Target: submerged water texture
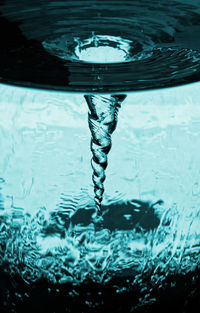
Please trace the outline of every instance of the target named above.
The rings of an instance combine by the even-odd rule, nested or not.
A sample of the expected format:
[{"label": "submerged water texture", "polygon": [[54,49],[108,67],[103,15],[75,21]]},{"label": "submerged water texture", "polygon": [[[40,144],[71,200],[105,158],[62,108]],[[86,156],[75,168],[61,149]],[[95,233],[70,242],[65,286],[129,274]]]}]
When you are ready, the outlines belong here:
[{"label": "submerged water texture", "polygon": [[[137,292],[133,298],[132,311],[157,302],[160,296],[154,290],[164,290],[165,286],[181,286],[178,276],[189,277],[189,281],[197,281],[199,266],[200,239],[199,180],[200,173],[199,138],[200,108],[198,96],[200,83],[172,89],[129,95],[121,107],[117,128],[112,137],[113,145],[109,155],[109,162],[105,184],[105,194],[102,205],[104,219],[102,230],[95,231],[92,216],[94,209],[92,170],[90,165],[91,153],[88,148],[90,143],[90,133],[87,123],[88,108],[82,96],[66,95],[5,86],[1,86],[0,121],[0,169],[0,263],[3,274],[13,278],[17,276],[16,288],[19,288],[19,297],[15,293],[16,303],[10,301],[10,290],[4,297],[4,307],[12,307],[13,312],[20,312],[16,308],[18,302],[25,303],[30,295],[20,284],[43,287],[49,296],[57,292],[72,303],[81,293],[80,285],[90,292],[93,285],[93,291],[103,293],[112,286],[115,295],[123,293],[128,296],[137,287]],[[82,294],[84,313],[103,308],[98,300]]]}]

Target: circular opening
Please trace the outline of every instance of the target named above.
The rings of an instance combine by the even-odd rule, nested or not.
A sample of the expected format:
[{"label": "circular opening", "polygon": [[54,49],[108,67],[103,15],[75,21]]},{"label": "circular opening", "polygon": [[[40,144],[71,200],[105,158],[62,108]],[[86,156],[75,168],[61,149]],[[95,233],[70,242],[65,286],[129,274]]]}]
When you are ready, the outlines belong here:
[{"label": "circular opening", "polygon": [[81,42],[78,38],[76,39],[77,45],[75,49],[75,54],[76,58],[80,61],[91,63],[119,63],[126,62],[130,60],[130,54],[129,54],[131,46],[130,47],[131,41],[123,39],[121,37],[97,35],[93,33],[92,37],[89,38],[82,41]]},{"label": "circular opening", "polygon": [[127,61],[126,60],[127,53],[124,51],[123,50],[112,47],[106,46],[100,46],[98,47],[91,47],[84,49],[81,50],[78,56],[80,61],[90,62],[95,63],[115,63]]}]

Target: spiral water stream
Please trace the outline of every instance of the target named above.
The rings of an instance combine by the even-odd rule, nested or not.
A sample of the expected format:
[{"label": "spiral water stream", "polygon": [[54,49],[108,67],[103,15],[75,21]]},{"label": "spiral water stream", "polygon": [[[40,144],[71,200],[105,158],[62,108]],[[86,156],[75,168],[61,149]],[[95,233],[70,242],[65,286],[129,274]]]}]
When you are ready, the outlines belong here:
[{"label": "spiral water stream", "polygon": [[112,143],[111,136],[115,129],[117,125],[118,113],[121,104],[126,97],[126,95],[104,95],[100,96],[90,95],[85,95],[89,110],[88,117],[89,128],[90,128],[92,138],[91,139],[91,144],[92,158],[91,163],[93,171],[93,175],[92,177],[94,185],[95,202],[97,211],[97,216],[101,217],[101,204],[103,197],[104,189],[105,173],[108,163],[108,158],[107,156],[111,148]]}]

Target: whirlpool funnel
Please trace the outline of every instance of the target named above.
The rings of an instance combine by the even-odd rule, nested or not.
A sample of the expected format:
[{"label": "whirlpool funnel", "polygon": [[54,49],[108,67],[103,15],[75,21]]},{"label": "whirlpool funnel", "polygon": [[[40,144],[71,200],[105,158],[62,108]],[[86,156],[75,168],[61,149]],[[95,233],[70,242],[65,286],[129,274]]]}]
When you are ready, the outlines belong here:
[{"label": "whirlpool funnel", "polygon": [[0,272],[0,313],[36,313],[89,313],[116,312],[151,313],[155,312],[196,313],[200,295],[200,110],[199,104],[200,76],[200,4],[196,1],[183,0],[97,1],[93,0],[77,1],[8,0],[0,2],[1,47],[0,52]]}]

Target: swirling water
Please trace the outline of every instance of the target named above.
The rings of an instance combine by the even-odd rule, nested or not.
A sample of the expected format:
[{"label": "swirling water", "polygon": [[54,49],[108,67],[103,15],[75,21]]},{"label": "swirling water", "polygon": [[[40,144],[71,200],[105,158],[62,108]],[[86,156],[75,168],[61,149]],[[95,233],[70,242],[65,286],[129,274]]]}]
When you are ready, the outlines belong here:
[{"label": "swirling water", "polygon": [[[96,74],[97,85],[101,86],[104,80],[103,76],[108,71],[110,78],[110,83],[114,86],[114,74],[111,69],[106,68],[109,65],[120,65],[119,72],[124,71],[122,67],[128,63],[129,68],[128,73],[130,73],[133,80],[133,74],[130,68],[131,63],[135,68],[135,75],[144,79],[137,80],[134,76],[134,81],[138,83],[138,86],[145,86],[146,74],[149,76],[148,80],[153,83],[157,76],[158,66],[160,71],[162,66],[164,66],[164,71],[159,79],[164,80],[166,84],[175,75],[176,79],[185,76],[188,72],[193,73],[199,70],[200,55],[199,52],[185,49],[160,48],[149,45],[147,49],[144,39],[140,41],[140,49],[136,52],[137,41],[133,42],[129,40],[114,36],[104,35],[97,35],[93,32],[91,37],[86,39],[74,38],[70,43],[68,36],[64,35],[54,40],[50,39],[50,42],[43,42],[43,46],[52,54],[64,60],[79,62],[83,67],[88,64],[104,66],[103,72],[96,69],[91,70]],[[93,171],[93,177],[95,200],[96,207],[99,216],[101,213],[101,206],[104,190],[105,173],[108,163],[107,159],[111,146],[111,136],[117,125],[118,110],[126,96],[122,94],[98,95],[91,95],[84,95],[89,108],[89,127],[92,135],[91,144],[91,150],[93,155],[91,163]],[[141,67],[143,68],[137,69],[138,60]],[[123,86],[128,78],[122,80]],[[150,66],[150,71],[148,71],[148,63]],[[160,54],[156,54],[159,50]]]},{"label": "swirling water", "polygon": [[[0,288],[2,299],[0,306],[1,311],[22,313],[22,307],[30,311],[30,302],[33,312],[44,312],[49,300],[48,312],[101,312],[105,310],[106,291],[114,302],[113,307],[107,302],[106,307],[113,311],[124,311],[119,303],[120,295],[129,294],[123,303],[128,312],[139,312],[146,304],[148,312],[150,306],[159,301],[160,295],[169,289],[182,292],[180,278],[186,276],[193,285],[198,280],[199,272],[200,235],[199,186],[199,125],[200,117],[198,97],[199,88],[188,87],[177,89],[181,97],[171,90],[153,93],[149,91],[147,96],[135,93],[126,103],[124,92],[173,86],[198,80],[200,69],[199,36],[195,34],[195,27],[199,27],[199,15],[194,6],[173,1],[153,1],[114,1],[119,10],[113,11],[113,1],[97,1],[90,7],[90,1],[73,1],[43,1],[42,8],[38,9],[38,1],[20,1],[17,12],[11,0],[1,6],[3,16],[14,22],[15,33],[21,46],[15,46],[16,41],[9,38],[9,43],[1,51],[1,61],[6,64],[1,70],[1,81],[17,84],[69,91],[84,92],[89,109],[89,130],[87,126],[88,107],[78,96],[71,100],[70,95],[55,94],[2,87],[0,130],[1,167],[0,180],[0,262],[6,288]],[[93,220],[96,206],[101,210],[103,217],[101,229],[96,229]],[[47,302],[43,305],[37,300],[46,296]],[[91,155],[89,149],[91,139],[92,169],[90,165]],[[62,311],[56,308],[63,301]],[[117,128],[117,114],[121,104]],[[35,291],[39,285],[41,296]],[[179,297],[187,294],[187,287]],[[108,93],[96,96],[90,93]],[[22,71],[21,64],[29,71]],[[54,305],[50,299],[58,299]],[[107,167],[108,151],[110,160]],[[182,307],[175,312],[183,312]],[[187,40],[192,35],[193,41]],[[197,285],[195,292],[200,292]],[[21,78],[15,76],[20,72]],[[111,134],[113,145],[111,149]]]},{"label": "swirling water", "polygon": [[[0,58],[3,65],[0,70],[0,80],[2,82],[35,87],[86,93],[112,93],[166,87],[192,82],[199,80],[199,56],[200,44],[199,39],[200,15],[197,0],[171,0],[167,1],[163,0],[139,0],[110,1],[106,0],[68,1],[35,1],[23,0],[19,2],[14,0],[8,0],[0,4],[3,20],[2,28],[6,28],[9,34],[2,37],[2,48],[0,52]],[[115,62],[112,61],[115,55]],[[99,60],[99,51],[101,56]],[[104,60],[101,59],[104,54]]]},{"label": "swirling water", "polygon": [[89,120],[89,127],[92,135],[91,144],[91,150],[93,155],[91,163],[93,170],[93,180],[94,186],[95,202],[98,213],[98,215],[101,215],[101,204],[103,197],[104,189],[105,173],[108,163],[107,156],[111,148],[112,143],[111,136],[115,129],[117,125],[118,111],[123,101],[126,97],[125,95],[107,95],[101,96],[90,95],[85,96],[89,109],[88,122]]},{"label": "swirling water", "polygon": [[[47,289],[48,299],[57,293],[62,295],[59,301],[66,299],[65,306],[59,312],[72,311],[75,304],[68,305],[80,297],[85,298],[83,307],[76,307],[76,312],[101,312],[106,306],[100,301],[106,301],[100,294],[104,294],[104,288],[114,288],[116,297],[133,291],[138,288],[132,303],[128,299],[126,304],[133,312],[146,305],[151,305],[160,299],[154,289],[165,290],[166,285],[175,286],[178,282],[178,275],[192,275],[193,281],[199,267],[200,238],[199,183],[199,155],[198,151],[200,114],[198,103],[198,86],[189,86],[172,91],[150,92],[141,98],[141,94],[134,94],[134,99],[126,100],[120,110],[118,126],[113,136],[113,147],[109,154],[110,160],[102,205],[103,217],[103,228],[96,231],[92,218],[94,207],[92,173],[89,148],[90,132],[87,126],[87,106],[82,97],[69,96],[66,100],[65,95],[19,89],[12,87],[2,87],[2,96],[5,100],[1,104],[1,113],[4,117],[1,121],[1,165],[0,196],[1,219],[0,261],[4,274],[11,275],[12,279],[17,275],[28,286],[39,286],[39,290]],[[13,302],[9,290],[1,304],[14,312],[20,312],[21,304],[30,302],[31,287],[22,287],[17,278]],[[100,292],[93,298],[88,295],[83,296],[81,286],[85,286],[88,293]],[[88,286],[101,286],[92,291]],[[166,103],[160,104],[163,98],[168,99]],[[55,306],[48,312],[56,312]],[[191,91],[194,97],[189,97]],[[39,307],[40,312],[45,309]]]}]

